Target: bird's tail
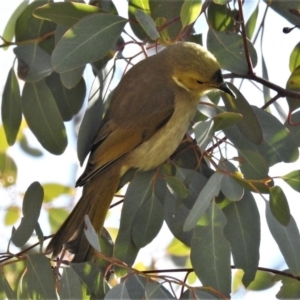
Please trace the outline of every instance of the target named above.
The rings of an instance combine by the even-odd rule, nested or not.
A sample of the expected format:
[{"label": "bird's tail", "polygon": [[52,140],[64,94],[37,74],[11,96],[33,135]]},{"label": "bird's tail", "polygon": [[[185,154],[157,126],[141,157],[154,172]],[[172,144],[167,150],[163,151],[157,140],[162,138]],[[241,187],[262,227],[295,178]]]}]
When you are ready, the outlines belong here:
[{"label": "bird's tail", "polygon": [[99,234],[102,230],[106,215],[109,209],[110,204],[118,187],[120,179],[120,171],[116,164],[116,167],[112,166],[104,172],[96,174],[85,184],[82,196],[73,210],[57,232],[53,237],[47,247],[46,252],[52,252],[53,257],[56,257],[61,251],[63,247],[74,254],[73,262],[81,262],[89,260],[92,258],[94,252],[93,248],[89,245],[84,233],[84,217],[87,213],[95,230]]}]

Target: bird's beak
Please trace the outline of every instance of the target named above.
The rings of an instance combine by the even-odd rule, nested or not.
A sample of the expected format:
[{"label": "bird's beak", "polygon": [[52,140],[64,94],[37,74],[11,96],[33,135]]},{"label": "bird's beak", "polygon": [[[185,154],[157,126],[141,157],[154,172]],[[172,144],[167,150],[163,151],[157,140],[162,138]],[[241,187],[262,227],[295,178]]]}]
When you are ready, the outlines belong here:
[{"label": "bird's beak", "polygon": [[218,88],[220,90],[230,95],[234,98],[236,98],[234,94],[228,87],[225,82],[224,82],[220,84]]}]

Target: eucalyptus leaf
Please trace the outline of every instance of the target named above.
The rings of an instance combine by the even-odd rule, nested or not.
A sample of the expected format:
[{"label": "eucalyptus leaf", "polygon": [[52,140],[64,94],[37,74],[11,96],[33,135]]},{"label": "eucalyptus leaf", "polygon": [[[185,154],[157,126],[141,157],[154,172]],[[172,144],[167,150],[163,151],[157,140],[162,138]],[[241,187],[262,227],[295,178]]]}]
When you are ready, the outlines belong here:
[{"label": "eucalyptus leaf", "polygon": [[24,245],[28,240],[37,226],[37,222],[39,217],[43,199],[44,196],[43,189],[39,182],[33,182],[28,188],[26,192],[25,192],[22,209],[23,214],[23,218],[21,219],[21,223],[14,233],[12,237],[12,241],[16,246],[20,247]]},{"label": "eucalyptus leaf", "polygon": [[[244,50],[243,45],[243,40],[241,36],[236,33],[232,32],[220,32],[212,30],[209,30],[207,38],[207,46],[209,50],[214,54],[220,64],[222,68],[237,74],[242,75],[246,75],[248,72],[248,67]],[[253,67],[255,67],[257,63],[257,56],[256,51],[253,45],[249,41],[247,42],[250,56],[252,61]]]},{"label": "eucalyptus leaf", "polygon": [[14,52],[18,59],[18,76],[25,81],[30,82],[35,82],[39,81],[49,75],[50,75],[53,70],[51,62],[51,56],[44,50],[40,47],[38,43],[34,43],[32,44],[24,45],[20,45],[14,48]]},{"label": "eucalyptus leaf", "polygon": [[[153,179],[155,175],[155,171],[149,171],[147,172],[138,173],[133,179],[128,187],[124,200],[124,204],[122,209],[120,225],[120,229],[116,239],[114,253],[114,257],[121,260],[129,265],[133,264],[138,252],[139,248],[133,241],[132,236],[132,231],[136,215],[143,203],[152,197],[153,189],[154,188],[153,183]],[[124,269],[117,269],[117,273],[120,275],[124,275]]]},{"label": "eucalyptus leaf", "polygon": [[151,242],[156,236],[160,230],[162,226],[164,218],[163,208],[160,202],[157,198],[153,192],[150,197],[144,201],[140,208],[136,213],[132,227],[132,238],[135,244],[138,248],[142,248]]},{"label": "eucalyptus leaf", "polygon": [[184,1],[183,5],[182,5],[180,13],[180,17],[182,25],[182,28],[184,28],[189,25],[195,22],[200,14],[202,6],[202,5],[201,1],[197,0],[187,0],[189,1]]},{"label": "eucalyptus leaf", "polygon": [[213,29],[219,31],[219,32],[224,31],[232,31],[234,25],[234,21],[232,17],[232,13],[230,9],[225,5],[219,5],[221,4],[214,2],[216,1],[211,1],[209,6],[207,15],[208,15],[209,24],[211,25]]},{"label": "eucalyptus leaf", "polygon": [[258,267],[260,254],[259,255],[260,241],[260,218],[258,209],[255,201],[252,195],[249,191],[245,191],[243,198],[240,201],[231,203],[223,209],[223,212],[226,217],[227,222],[224,228],[224,233],[226,238],[230,243],[235,267],[242,269],[244,273],[242,281],[246,287],[253,281]]},{"label": "eucalyptus leaf", "polygon": [[108,292],[105,296],[104,300],[108,300],[123,299],[131,299],[129,296],[127,289],[124,282],[121,283],[116,285],[110,290]]},{"label": "eucalyptus leaf", "polygon": [[52,54],[52,63],[55,70],[59,73],[64,73],[78,68],[87,64],[98,60],[104,57],[109,50],[115,45],[124,27],[127,20],[121,17],[114,15],[101,13],[97,14],[93,14],[82,19],[67,31],[57,45]]},{"label": "eucalyptus leaf", "polygon": [[89,294],[90,294],[97,299],[103,299],[105,294],[105,292],[108,287],[103,277],[103,273],[101,269],[96,263],[92,262],[84,262],[82,263],[72,263],[71,266],[72,269],[77,275],[84,284],[86,287]]},{"label": "eucalyptus leaf", "polygon": [[241,132],[244,136],[248,140],[253,143],[258,145],[262,142],[263,138],[263,134],[261,126],[257,117],[255,113],[252,108],[248,102],[236,87],[232,84],[228,83],[228,85],[236,95],[236,99],[227,94],[223,93],[221,96],[225,104],[227,111],[241,114],[243,118],[237,127]]},{"label": "eucalyptus leaf", "polygon": [[206,211],[210,205],[213,198],[213,197],[218,196],[219,193],[221,188],[221,183],[224,176],[224,174],[217,172],[211,176],[204,187],[201,191],[188,216],[184,224],[183,229],[185,231],[191,230],[192,228],[196,226],[197,223],[201,217]]},{"label": "eucalyptus leaf", "polygon": [[160,36],[156,28],[155,22],[153,20],[150,15],[149,15],[145,12],[143,10],[137,9],[135,13],[135,17],[144,30],[153,41],[154,39],[154,41],[160,37]]},{"label": "eucalyptus leaf", "polygon": [[243,177],[247,179],[255,179],[259,180],[260,179],[267,178],[268,176],[269,171],[269,167],[264,157],[258,152],[252,150],[244,149],[239,149],[239,161],[241,170],[243,174]]},{"label": "eucalyptus leaf", "polygon": [[13,145],[17,137],[22,118],[20,90],[16,75],[13,68],[11,68],[8,75],[4,88],[2,99],[1,113],[3,125],[5,132],[7,141],[10,146]]},{"label": "eucalyptus leaf", "polygon": [[62,2],[58,3],[51,3],[41,6],[34,10],[33,15],[37,18],[47,20],[67,27],[71,27],[83,18],[90,15],[96,13],[100,13],[101,9],[95,6],[89,5],[84,3],[68,2]]},{"label": "eucalyptus leaf", "polygon": [[290,55],[289,66],[290,71],[293,72],[300,64],[300,41],[294,48],[291,53]]},{"label": "eucalyptus leaf", "polygon": [[212,203],[206,212],[201,218],[198,225],[195,230],[195,234],[192,241],[191,250],[191,259],[192,265],[197,276],[204,286],[209,286],[219,291],[228,298],[231,290],[231,277],[230,254],[230,245],[224,236],[223,231],[226,222],[226,218],[222,212],[215,203]]},{"label": "eucalyptus leaf", "polygon": [[28,292],[31,299],[57,299],[55,288],[55,282],[54,277],[50,263],[49,259],[44,256],[45,255],[39,254],[29,254],[27,260],[27,278]]},{"label": "eucalyptus leaf", "polygon": [[295,190],[299,192],[300,192],[300,170],[295,170],[281,177],[287,184]]},{"label": "eucalyptus leaf", "polygon": [[[52,153],[57,155],[63,153],[67,145],[67,141],[66,130],[63,121],[51,92],[45,82],[43,80],[35,83],[25,83],[22,96],[22,110],[29,127],[45,149]],[[35,106],[35,110],[31,109]]]},{"label": "eucalyptus leaf", "polygon": [[75,272],[72,268],[64,268],[63,271],[60,284],[60,299],[81,299],[82,297],[81,283],[79,278]]},{"label": "eucalyptus leaf", "polygon": [[256,145],[248,141],[241,133],[239,129],[234,126],[224,129],[224,132],[229,140],[234,144],[237,149],[246,149],[259,152],[264,158],[269,166],[271,166],[279,162],[292,162],[296,161],[299,156],[299,151],[297,146],[289,131],[285,127],[278,119],[271,114],[265,111],[254,106],[251,107],[256,116],[258,120],[262,130],[263,134],[263,140],[260,145]]},{"label": "eucalyptus leaf", "polygon": [[300,274],[300,258],[298,254],[300,250],[300,239],[299,230],[295,221],[291,215],[288,226],[284,226],[278,222],[276,218],[274,217],[267,202],[266,204],[266,216],[267,222],[269,229],[279,248],[292,274],[299,276]]},{"label": "eucalyptus leaf", "polygon": [[291,216],[289,207],[288,202],[284,193],[282,189],[278,186],[275,186],[270,189],[270,202],[269,200],[270,209],[273,215],[282,225],[286,226],[289,224]]},{"label": "eucalyptus leaf", "polygon": [[79,112],[83,105],[86,93],[86,87],[85,82],[80,74],[79,82],[76,83],[76,85],[69,88],[64,87],[60,78],[61,76],[57,73],[53,72],[51,75],[45,78],[45,81],[50,90],[59,110],[60,113],[64,121],[68,121]]},{"label": "eucalyptus leaf", "polygon": [[[286,84],[286,89],[291,90],[296,92],[300,92],[300,65],[293,70],[293,71],[288,80]],[[290,97],[286,97],[289,107],[290,111],[292,112],[298,108],[300,107],[299,100],[295,98]]]}]

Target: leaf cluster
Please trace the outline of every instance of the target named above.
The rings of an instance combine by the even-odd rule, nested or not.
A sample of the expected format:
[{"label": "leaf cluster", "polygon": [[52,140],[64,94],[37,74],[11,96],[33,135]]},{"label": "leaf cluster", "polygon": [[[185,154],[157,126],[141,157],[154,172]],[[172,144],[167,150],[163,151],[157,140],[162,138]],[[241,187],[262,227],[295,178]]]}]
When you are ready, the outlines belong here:
[{"label": "leaf cluster", "polygon": [[[236,97],[214,93],[203,99],[186,136],[177,150],[167,162],[155,170],[137,173],[132,171],[124,176],[120,185],[128,185],[124,198],[118,235],[113,239],[105,229],[99,238],[86,219],[86,237],[97,253],[95,261],[78,264],[68,262],[63,256],[57,261],[51,261],[43,251],[44,236],[39,221],[41,207],[46,206],[51,224],[55,229],[66,215],[66,210],[47,206],[60,195],[72,195],[72,189],[59,184],[33,182],[24,195],[21,224],[12,233],[7,252],[1,255],[0,293],[8,298],[67,298],[114,299],[118,298],[135,299],[228,299],[232,292],[232,268],[241,270],[239,288],[259,289],[259,278],[264,272],[267,284],[260,289],[268,288],[276,281],[283,282],[277,298],[299,298],[300,257],[300,232],[289,208],[289,201],[278,181],[283,181],[300,193],[300,171],[297,167],[290,173],[271,176],[270,167],[280,163],[295,163],[299,157],[300,60],[298,43],[292,51],[289,65],[291,73],[284,89],[269,81],[267,67],[262,51],[257,44],[258,37],[263,38],[267,12],[270,8],[297,26],[298,19],[294,12],[300,9],[296,1],[272,1],[257,5],[248,19],[244,21],[244,9],[242,1],[225,1],[175,0],[171,2],[162,0],[128,0],[128,18],[121,17],[112,1],[60,2],[42,0],[29,3],[25,1],[16,9],[3,34],[3,47],[12,47],[16,58],[8,74],[2,97],[2,126],[0,132],[7,140],[0,144],[0,174],[3,187],[15,186],[18,166],[6,151],[17,142],[25,152],[38,157],[42,153],[28,144],[23,130],[28,127],[46,151],[61,156],[68,144],[65,122],[74,119],[82,108],[87,94],[86,67],[91,66],[90,76],[98,82],[97,93],[91,87],[88,106],[79,129],[77,151],[81,165],[87,155],[109,101],[111,80],[114,76],[117,60],[125,61],[126,70],[138,55],[152,53],[163,46],[182,40],[205,43],[225,71],[224,77],[231,79],[230,87]],[[174,261],[178,268],[167,270],[133,268],[140,249],[149,244],[160,233],[164,221],[174,237],[166,255]],[[282,271],[260,267],[261,218],[265,218],[269,229],[280,250],[288,268]],[[262,98],[251,104],[251,95],[245,95],[237,84],[249,81],[262,85]],[[271,110],[279,98],[286,98],[288,111],[281,120]],[[15,224],[22,212],[14,203],[7,209],[6,224]],[[35,231],[38,238],[39,250],[26,244]],[[137,53],[126,59],[125,52],[130,45],[137,45]],[[200,34],[198,21],[202,19],[208,23],[206,34]],[[185,272],[185,279],[181,280],[161,273]],[[265,204],[265,216],[260,216],[257,200]],[[19,253],[11,253],[11,242],[22,249]],[[262,65],[261,78],[256,70],[259,59]],[[261,8],[265,9],[262,19],[257,19]],[[111,273],[123,278],[119,283]],[[11,273],[16,273],[14,279],[9,278]],[[199,280],[192,286],[193,277]],[[271,91],[277,93],[272,99]]]}]

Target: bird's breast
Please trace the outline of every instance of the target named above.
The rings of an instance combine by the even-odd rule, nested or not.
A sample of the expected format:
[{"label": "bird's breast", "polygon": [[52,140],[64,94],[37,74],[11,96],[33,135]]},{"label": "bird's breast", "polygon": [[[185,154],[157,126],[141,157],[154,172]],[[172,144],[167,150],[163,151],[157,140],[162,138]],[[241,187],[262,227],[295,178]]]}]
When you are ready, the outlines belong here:
[{"label": "bird's breast", "polygon": [[198,102],[198,99],[191,99],[187,97],[186,92],[176,95],[175,102],[175,107],[174,112],[169,121],[146,141],[145,141],[130,153],[126,160],[127,168],[137,168],[144,171],[152,169],[158,166],[171,156],[179,145],[190,124],[191,120],[195,113]]}]

